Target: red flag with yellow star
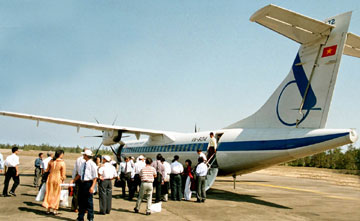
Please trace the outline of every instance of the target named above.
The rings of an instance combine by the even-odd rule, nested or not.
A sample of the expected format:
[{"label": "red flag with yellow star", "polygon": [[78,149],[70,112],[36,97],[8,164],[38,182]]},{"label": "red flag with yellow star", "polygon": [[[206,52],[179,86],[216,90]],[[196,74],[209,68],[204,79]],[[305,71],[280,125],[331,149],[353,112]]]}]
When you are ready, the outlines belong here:
[{"label": "red flag with yellow star", "polygon": [[334,46],[325,47],[323,50],[322,57],[326,57],[335,55],[336,53],[337,45],[332,45]]}]

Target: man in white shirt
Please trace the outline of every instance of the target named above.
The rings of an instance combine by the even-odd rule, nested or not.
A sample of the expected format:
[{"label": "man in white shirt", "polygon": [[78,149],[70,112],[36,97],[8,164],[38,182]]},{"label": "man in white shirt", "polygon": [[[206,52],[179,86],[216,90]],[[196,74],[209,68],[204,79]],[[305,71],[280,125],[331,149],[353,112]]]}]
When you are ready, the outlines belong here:
[{"label": "man in white shirt", "polygon": [[205,202],[206,198],[206,194],[205,187],[206,178],[208,170],[208,168],[207,166],[201,158],[199,158],[198,161],[199,164],[198,165],[196,168],[196,172],[197,178],[196,176],[197,184],[197,195],[196,193],[197,198],[197,202]]},{"label": "man in white shirt", "polygon": [[106,155],[103,158],[103,166],[99,168],[99,176],[100,180],[99,185],[99,200],[100,214],[110,214],[112,202],[112,184],[111,180],[117,177],[117,173],[115,167],[111,164],[111,160],[110,156]]},{"label": "man in white shirt", "polygon": [[87,149],[84,153],[84,157],[85,161],[80,168],[80,172],[71,183],[73,183],[80,179],[79,194],[78,198],[79,200],[79,211],[77,220],[82,221],[84,220],[85,211],[87,210],[88,213],[87,218],[89,221],[94,219],[93,200],[93,195],[98,176],[98,168],[95,163],[91,160],[92,156],[92,151]]},{"label": "man in white shirt", "polygon": [[207,161],[207,157],[206,156],[202,151],[203,150],[199,149],[197,150],[198,158],[202,157],[205,162]]},{"label": "man in white shirt", "polygon": [[[72,200],[71,211],[76,212],[78,212],[79,205],[78,201],[79,187],[81,182],[79,180],[75,182],[75,186],[73,192],[73,196]],[[72,174],[72,179],[76,179],[75,178],[80,172],[81,165],[85,162],[84,155],[85,151],[89,149],[88,148],[84,148],[84,152],[81,152],[82,156],[78,157],[75,163],[74,168]]]},{"label": "man in white shirt", "polygon": [[182,181],[181,172],[182,174],[184,169],[182,164],[178,162],[179,158],[179,156],[175,154],[173,162],[171,165],[171,174],[170,178],[171,190],[171,196],[172,200],[182,201],[180,200],[183,198],[182,187]]},{"label": "man in white shirt", "polygon": [[162,186],[162,188],[161,192],[163,197],[163,201],[166,202],[168,201],[168,196],[170,184],[170,182],[171,166],[165,159],[163,157],[161,161],[164,166],[165,170],[164,183]]},{"label": "man in white shirt", "polygon": [[[130,194],[131,184],[131,175],[133,171],[132,163],[131,162],[129,157],[125,157],[125,161],[120,163],[120,165],[118,173],[120,177],[122,185],[122,197],[125,198],[126,194],[126,184],[128,187],[129,192]],[[130,198],[130,195],[129,196]]]},{"label": "man in white shirt", "polygon": [[215,137],[214,136],[213,132],[210,133],[210,138],[209,143],[207,149],[207,158],[209,161],[210,164],[214,159],[217,147],[217,142]]},{"label": "man in white shirt", "polygon": [[129,194],[129,200],[132,200],[138,187],[140,187],[141,183],[140,172],[146,165],[145,162],[145,157],[142,155],[140,155],[137,159],[136,163],[134,164],[134,168],[133,173],[131,179],[131,188]]},{"label": "man in white shirt", "polygon": [[41,165],[40,166],[42,173],[43,174],[44,174],[47,168],[49,163],[53,158],[54,152],[50,151],[48,151],[47,154],[47,158],[43,160]]},{"label": "man in white shirt", "polygon": [[39,189],[40,190],[42,185],[45,183],[46,183],[48,175],[49,175],[49,171],[48,173],[45,173],[45,172],[48,167],[49,162],[53,159],[54,153],[55,152],[49,151],[47,153],[47,158],[43,160],[40,166],[42,176],[41,179],[41,183]]},{"label": "man in white shirt", "polygon": [[[11,195],[16,196],[15,191],[20,182],[19,175],[18,165],[20,164],[19,161],[19,157],[17,156],[19,152],[18,147],[14,146],[12,149],[12,154],[6,158],[6,159],[4,163],[5,169],[5,179],[4,184],[3,195],[4,197],[8,197]],[[14,182],[12,187],[9,193],[8,194],[8,189],[9,183],[11,178],[12,178]]]}]

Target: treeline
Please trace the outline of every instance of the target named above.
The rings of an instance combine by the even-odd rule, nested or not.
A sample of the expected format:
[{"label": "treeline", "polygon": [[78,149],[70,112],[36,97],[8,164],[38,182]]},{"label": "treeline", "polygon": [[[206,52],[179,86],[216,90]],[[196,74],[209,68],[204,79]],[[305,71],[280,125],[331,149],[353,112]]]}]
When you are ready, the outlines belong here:
[{"label": "treeline", "polygon": [[[47,152],[45,151],[54,151],[62,149],[64,152],[71,153],[81,153],[83,150],[83,148],[78,147],[80,146],[74,147],[65,147],[58,145],[60,146],[52,146],[48,144],[35,145],[31,144],[26,144],[22,145],[16,145],[20,149],[25,151],[34,150]],[[0,144],[0,149],[11,149],[14,145],[10,144]],[[100,149],[98,154],[103,155],[108,154],[108,155],[113,153],[109,150]],[[96,151],[96,148],[89,148],[93,151]]]},{"label": "treeline", "polygon": [[342,151],[341,148],[332,149],[315,155],[302,158],[292,161],[287,163],[287,165],[292,166],[308,167],[327,168],[332,169],[347,170],[347,173],[356,174],[360,175],[360,149],[350,144],[348,145],[346,150]]}]

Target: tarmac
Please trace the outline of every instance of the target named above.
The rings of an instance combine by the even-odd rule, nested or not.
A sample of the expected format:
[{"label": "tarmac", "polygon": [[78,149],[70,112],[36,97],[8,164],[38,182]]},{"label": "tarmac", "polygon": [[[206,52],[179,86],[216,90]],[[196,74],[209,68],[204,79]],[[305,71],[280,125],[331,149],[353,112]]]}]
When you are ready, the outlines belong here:
[{"label": "tarmac", "polygon": [[[113,209],[109,215],[95,214],[95,220],[117,220],[121,219],[130,220],[241,220],[360,220],[360,181],[358,176],[337,174],[329,170],[310,168],[297,168],[281,166],[277,166],[268,169],[237,177],[234,190],[233,177],[218,177],[212,188],[207,193],[207,199],[205,203],[197,203],[194,194],[191,201],[171,201],[162,203],[162,211],[149,216],[145,215],[146,203],[142,204],[139,215],[134,213],[135,201],[129,201],[121,198],[121,188],[113,188]],[[32,166],[37,152],[24,151],[20,155],[21,169],[20,185],[16,191],[17,196],[8,198],[0,197],[0,220],[75,220],[78,215],[67,208],[61,208],[57,216],[47,215],[40,202],[35,201],[37,190],[32,185],[33,180]],[[74,154],[66,154],[65,159],[67,166],[67,174],[70,175],[75,160],[78,155]],[[98,196],[94,197],[95,211],[98,211]],[[0,189],[2,192],[4,175],[0,179]],[[0,150],[6,156],[9,150]]]}]

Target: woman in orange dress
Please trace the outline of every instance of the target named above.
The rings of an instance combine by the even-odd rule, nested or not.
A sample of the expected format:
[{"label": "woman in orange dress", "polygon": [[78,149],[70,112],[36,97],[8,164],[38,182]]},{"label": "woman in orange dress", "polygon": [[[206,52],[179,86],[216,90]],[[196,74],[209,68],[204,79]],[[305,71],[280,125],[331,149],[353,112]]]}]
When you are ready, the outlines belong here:
[{"label": "woman in orange dress", "polygon": [[66,169],[64,160],[62,159],[64,155],[64,151],[62,150],[57,150],[54,157],[49,163],[49,165],[46,171],[46,172],[50,171],[47,181],[46,186],[46,191],[43,204],[41,205],[47,208],[47,213],[50,214],[50,210],[53,209],[54,211],[54,215],[56,215],[59,207],[61,189],[60,184],[63,183],[66,177]]}]

